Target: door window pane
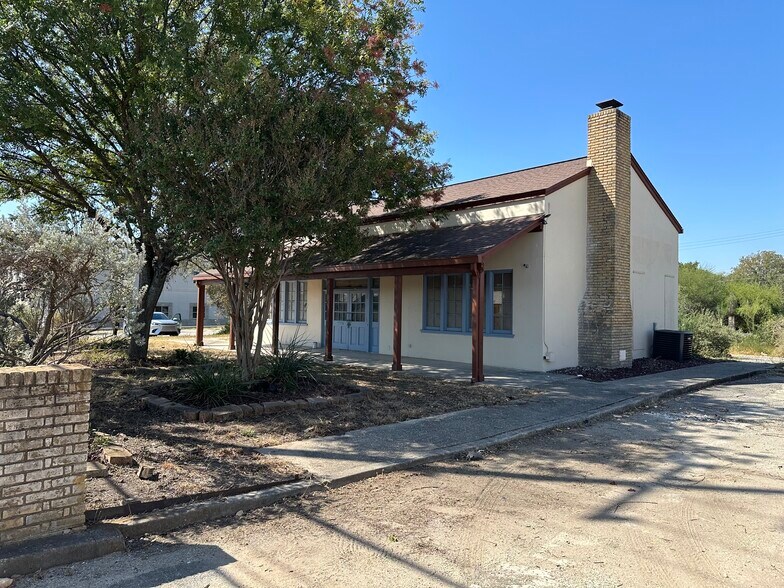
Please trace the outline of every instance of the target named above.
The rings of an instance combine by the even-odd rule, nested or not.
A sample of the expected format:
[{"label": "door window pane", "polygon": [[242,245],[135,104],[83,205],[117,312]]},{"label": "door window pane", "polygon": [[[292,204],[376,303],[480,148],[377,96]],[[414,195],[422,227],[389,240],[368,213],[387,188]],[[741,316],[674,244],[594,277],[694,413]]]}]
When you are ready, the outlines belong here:
[{"label": "door window pane", "polygon": [[425,314],[426,318],[425,325],[426,328],[434,328],[439,329],[441,326],[441,276],[426,276],[426,310]]},{"label": "door window pane", "polygon": [[355,292],[351,294],[351,316],[350,320],[353,322],[366,322],[366,293],[359,293]]},{"label": "door window pane", "polygon": [[372,323],[379,323],[379,292],[375,290],[372,294]]},{"label": "door window pane", "polygon": [[337,291],[334,295],[334,321],[346,321],[348,312],[348,299],[346,293],[337,293]]}]

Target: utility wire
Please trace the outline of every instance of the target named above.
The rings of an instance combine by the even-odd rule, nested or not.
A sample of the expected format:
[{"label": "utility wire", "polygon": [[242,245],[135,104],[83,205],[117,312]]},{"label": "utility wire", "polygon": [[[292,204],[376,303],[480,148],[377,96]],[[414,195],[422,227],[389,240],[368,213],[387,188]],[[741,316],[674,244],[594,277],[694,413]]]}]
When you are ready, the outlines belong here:
[{"label": "utility wire", "polygon": [[741,237],[729,238],[708,242],[689,244],[685,244],[679,248],[682,250],[690,250],[707,248],[739,244],[766,239],[776,239],[784,237],[784,231],[780,231],[782,232],[763,235]]}]

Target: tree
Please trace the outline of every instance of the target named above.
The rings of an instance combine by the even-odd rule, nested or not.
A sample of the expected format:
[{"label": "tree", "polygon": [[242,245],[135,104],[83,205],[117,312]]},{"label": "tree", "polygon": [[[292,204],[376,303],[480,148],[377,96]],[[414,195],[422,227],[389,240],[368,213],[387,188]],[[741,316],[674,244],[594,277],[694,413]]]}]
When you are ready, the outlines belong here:
[{"label": "tree", "polygon": [[139,261],[129,248],[116,240],[93,220],[44,224],[25,207],[16,214],[0,223],[0,278],[3,284],[0,294],[0,365],[27,365],[63,361],[81,348],[85,337],[117,319],[124,306],[134,303],[134,279]]},{"label": "tree", "polygon": [[679,263],[679,305],[682,313],[686,314],[706,311],[716,314],[720,313],[722,306],[727,298],[728,290],[725,276],[703,267],[697,262]]},{"label": "tree", "polygon": [[739,327],[747,332],[752,332],[760,325],[782,309],[782,294],[777,286],[766,286],[751,282],[733,281],[728,283],[728,294],[726,304],[726,314],[737,316],[740,320]]},{"label": "tree", "polygon": [[83,213],[115,231],[122,231],[144,259],[139,276],[143,291],[134,314],[135,337],[131,337],[129,356],[135,361],[146,357],[151,316],[170,271],[193,254],[165,216],[162,201],[171,196],[162,192],[148,166],[160,164],[150,152],[151,126],[161,108],[184,113],[195,90],[194,74],[202,75],[206,64],[219,70],[226,65],[221,58],[239,48],[247,54],[264,50],[263,24],[282,2],[271,0],[108,0],[101,3],[89,0],[38,1],[28,0],[4,0],[0,8],[0,200],[36,196],[53,215],[69,210]]},{"label": "tree", "polygon": [[412,14],[421,2],[396,0],[345,2],[325,1],[277,3],[277,12],[257,34],[265,39],[264,51],[250,55],[236,52],[223,69],[208,68],[198,83],[203,99],[187,113],[164,111],[153,136],[159,151],[149,168],[161,174],[159,182],[172,195],[169,216],[176,220],[178,230],[196,243],[223,278],[234,323],[238,361],[244,378],[251,378],[259,366],[263,328],[269,316],[272,298],[282,276],[305,272],[317,254],[338,257],[357,252],[363,241],[362,222],[372,205],[417,213],[425,193],[435,197],[448,176],[448,167],[431,162],[433,136],[423,123],[412,120],[415,96],[423,95],[431,85],[424,77],[424,64],[414,59],[410,38],[418,28]]},{"label": "tree", "polygon": [[749,282],[765,286],[773,286],[778,288],[784,293],[784,256],[774,251],[762,251],[745,256],[740,259],[736,267],[732,270],[730,277],[735,280]]}]

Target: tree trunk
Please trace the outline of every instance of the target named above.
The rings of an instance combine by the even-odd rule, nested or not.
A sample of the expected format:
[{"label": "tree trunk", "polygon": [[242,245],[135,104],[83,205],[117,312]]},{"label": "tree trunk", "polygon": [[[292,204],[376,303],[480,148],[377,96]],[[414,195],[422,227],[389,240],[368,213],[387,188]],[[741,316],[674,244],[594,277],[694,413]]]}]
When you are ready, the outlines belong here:
[{"label": "tree trunk", "polygon": [[135,318],[130,325],[131,334],[128,355],[129,360],[136,362],[146,360],[148,355],[149,336],[150,326],[155,308],[165,285],[166,280],[175,264],[161,263],[151,254],[146,254],[145,263],[139,275],[139,288],[145,290],[140,298]]}]

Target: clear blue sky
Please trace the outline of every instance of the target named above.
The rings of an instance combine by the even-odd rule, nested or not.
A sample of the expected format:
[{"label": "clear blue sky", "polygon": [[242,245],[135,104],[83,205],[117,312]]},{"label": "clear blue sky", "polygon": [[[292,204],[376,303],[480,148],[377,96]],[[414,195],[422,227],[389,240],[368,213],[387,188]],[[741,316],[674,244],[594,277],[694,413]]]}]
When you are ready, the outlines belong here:
[{"label": "clear blue sky", "polygon": [[[681,260],[698,260],[721,271],[728,271],[742,255],[766,248],[784,252],[784,4],[781,0],[739,2],[713,1],[583,2],[532,2],[517,0],[429,0],[421,19],[425,27],[415,43],[439,87],[420,102],[419,115],[438,133],[437,157],[452,163],[455,182],[583,155],[586,151],[586,118],[598,100],[618,98],[632,119],[633,152],[687,231],[681,238]],[[750,240],[757,233],[768,237]]]},{"label": "clear blue sky", "polygon": [[[728,271],[741,256],[764,248],[784,252],[784,2],[779,0],[740,2],[706,1],[588,2],[532,2],[516,0],[428,0],[421,34],[416,43],[430,75],[441,86],[419,102],[419,115],[438,133],[437,158],[451,162],[455,182],[586,154],[586,118],[600,99],[615,98],[624,103],[624,109],[632,118],[632,148],[636,157],[685,228],[681,241],[681,261],[698,260],[721,271]],[[768,238],[745,240],[761,232]]]}]

